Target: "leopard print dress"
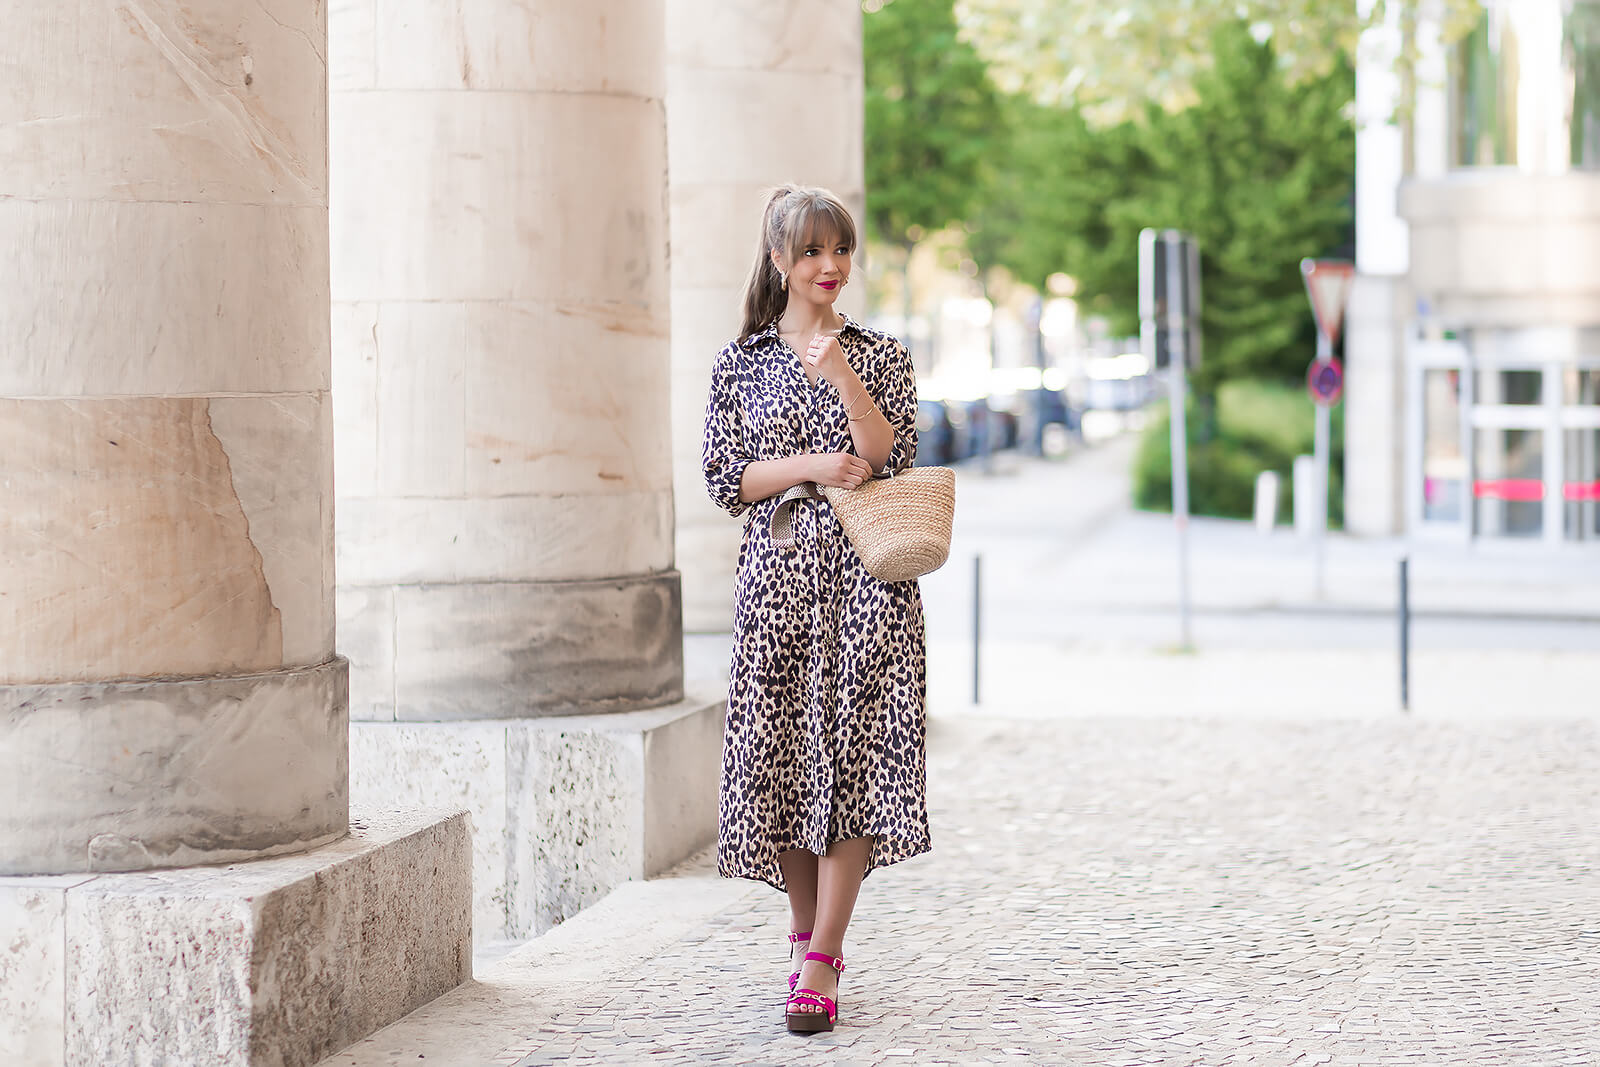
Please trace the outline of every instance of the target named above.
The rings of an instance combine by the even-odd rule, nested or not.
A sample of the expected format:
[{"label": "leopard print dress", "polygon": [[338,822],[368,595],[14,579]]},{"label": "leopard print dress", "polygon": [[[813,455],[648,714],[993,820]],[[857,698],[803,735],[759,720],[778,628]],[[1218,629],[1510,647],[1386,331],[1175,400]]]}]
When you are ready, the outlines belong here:
[{"label": "leopard print dress", "polygon": [[[803,501],[793,508],[794,548],[779,549],[769,534],[776,497],[748,504],[739,501],[740,480],[748,463],[809,453],[854,451],[842,398],[825,380],[809,382],[799,359],[772,325],[752,338],[724,346],[714,364],[703,442],[703,471],[710,498],[733,515],[746,515],[735,586],[734,639],[721,776],[718,867],[721,876],[758,879],[784,890],[777,854],[796,848],[822,855],[834,841],[873,837],[868,871],[928,851],[930,844],[925,791],[925,643],[921,596],[916,581],[885,583],[867,573],[826,501]],[[839,337],[843,352],[895,432],[888,466],[898,470],[912,466],[916,449],[916,391],[910,359],[899,341],[847,319]]]}]

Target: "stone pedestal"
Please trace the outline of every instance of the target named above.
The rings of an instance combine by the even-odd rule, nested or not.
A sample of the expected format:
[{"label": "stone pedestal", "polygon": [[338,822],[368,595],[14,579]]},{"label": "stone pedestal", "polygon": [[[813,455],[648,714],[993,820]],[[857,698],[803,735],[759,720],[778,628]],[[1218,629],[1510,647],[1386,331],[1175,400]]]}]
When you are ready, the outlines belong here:
[{"label": "stone pedestal", "polygon": [[625,881],[654,876],[715,841],[720,745],[726,706],[721,692],[695,695],[670,707],[617,714],[449,723],[352,723],[352,790],[356,803],[443,803],[468,807],[474,814],[474,928],[480,944],[523,940],[563,921]]},{"label": "stone pedestal", "polygon": [[309,853],[230,866],[110,875],[0,879],[0,1062],[42,1067],[63,1064],[177,1064],[202,1067],[256,1064],[309,1064],[379,1029],[468,979],[471,973],[470,829],[466,814],[357,811],[348,838]]},{"label": "stone pedestal", "polygon": [[681,625],[672,539],[662,35],[661,0],[568,0],[531,6],[506,0],[465,6],[352,1],[334,6],[330,122],[334,170],[331,224],[341,641],[352,662],[355,718],[406,720],[531,716],[658,706],[682,697]]},{"label": "stone pedestal", "polygon": [[[848,205],[860,229],[864,226],[863,105],[860,3],[848,0],[667,0],[667,104],[672,240],[672,458],[677,497],[677,560],[683,574],[684,626],[693,633],[731,630],[733,578],[742,526],[708,501],[700,466],[702,429],[713,357],[738,330],[743,286],[755,259],[766,189],[787,182],[830,188]],[[865,275],[858,250],[856,278],[837,306],[857,317],[865,304]]]}]

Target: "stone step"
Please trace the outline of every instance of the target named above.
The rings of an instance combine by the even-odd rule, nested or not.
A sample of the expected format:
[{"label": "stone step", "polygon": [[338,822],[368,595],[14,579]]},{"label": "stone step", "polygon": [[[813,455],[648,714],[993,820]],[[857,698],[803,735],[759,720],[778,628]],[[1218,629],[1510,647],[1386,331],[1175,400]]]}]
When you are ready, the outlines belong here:
[{"label": "stone step", "polygon": [[311,1063],[372,1033],[471,978],[471,822],[465,811],[356,809],[349,837],[306,853],[237,864],[113,874],[0,878],[0,1063],[54,1067],[61,1064],[184,1064],[188,1067]]}]

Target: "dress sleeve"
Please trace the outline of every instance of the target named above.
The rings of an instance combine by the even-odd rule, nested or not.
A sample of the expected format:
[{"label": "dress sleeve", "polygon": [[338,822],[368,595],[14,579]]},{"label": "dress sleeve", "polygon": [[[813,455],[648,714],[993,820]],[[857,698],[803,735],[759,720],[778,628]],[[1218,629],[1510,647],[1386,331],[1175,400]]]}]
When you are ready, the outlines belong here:
[{"label": "dress sleeve", "polygon": [[719,353],[713,365],[710,390],[705,417],[702,450],[702,468],[707,491],[713,502],[734,516],[740,515],[749,505],[739,498],[741,480],[745,469],[754,459],[746,450],[741,415],[742,409],[736,359],[737,347],[731,343]]},{"label": "dress sleeve", "polygon": [[917,393],[913,365],[906,346],[898,341],[894,341],[887,361],[881,394],[878,398],[879,407],[893,430],[893,441],[884,470],[898,472],[913,466],[917,451]]}]

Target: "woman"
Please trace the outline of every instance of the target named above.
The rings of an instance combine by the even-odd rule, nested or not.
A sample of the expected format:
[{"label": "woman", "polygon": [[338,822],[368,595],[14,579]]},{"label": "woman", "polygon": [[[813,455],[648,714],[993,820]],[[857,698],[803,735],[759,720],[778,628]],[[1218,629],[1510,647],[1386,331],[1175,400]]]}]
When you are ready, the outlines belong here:
[{"label": "woman", "polygon": [[862,879],[872,870],[930,849],[925,798],[925,660],[922,606],[916,581],[885,583],[867,573],[825,500],[803,501],[793,509],[793,547],[779,548],[769,526],[779,495],[802,482],[855,489],[876,472],[908,468],[916,455],[916,390],[905,346],[836,312],[833,305],[849,280],[857,233],[847,209],[827,191],[786,186],[774,192],[765,209],[757,258],[745,292],[741,332],[715,358],[705,427],[702,468],[711,498],[735,516],[748,511],[737,570],[733,653],[721,783],[718,868],[721,875],[763,880],[788,893],[793,961],[785,1023],[796,1032],[833,1029],[844,939]]}]

